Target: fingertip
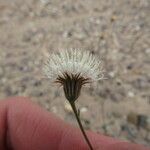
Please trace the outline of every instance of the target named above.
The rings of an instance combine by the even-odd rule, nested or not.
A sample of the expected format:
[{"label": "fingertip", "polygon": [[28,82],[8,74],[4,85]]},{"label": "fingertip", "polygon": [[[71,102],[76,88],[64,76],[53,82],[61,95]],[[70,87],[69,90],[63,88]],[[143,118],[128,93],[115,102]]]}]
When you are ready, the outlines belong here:
[{"label": "fingertip", "polygon": [[20,97],[15,97],[13,98],[9,98],[7,101],[7,112],[8,136],[9,140],[13,148],[16,149],[27,150],[25,149],[39,150],[43,150],[41,149],[47,150],[52,149],[59,150],[59,149],[63,150],[70,149],[81,150],[86,150],[87,146],[82,135],[78,129],[71,126],[67,124],[50,113],[45,111],[45,110],[31,102],[30,102],[28,98]]}]

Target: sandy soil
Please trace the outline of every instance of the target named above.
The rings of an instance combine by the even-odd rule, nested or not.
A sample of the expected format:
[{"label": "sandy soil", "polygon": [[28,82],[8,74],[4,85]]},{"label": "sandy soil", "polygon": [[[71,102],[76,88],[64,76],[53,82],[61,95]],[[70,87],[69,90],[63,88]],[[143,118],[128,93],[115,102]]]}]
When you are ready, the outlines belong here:
[{"label": "sandy soil", "polygon": [[77,48],[89,50],[97,55],[102,59],[106,73],[107,80],[99,82],[97,87],[93,88],[87,88],[83,89],[82,93],[77,103],[81,113],[81,117],[85,128],[89,129],[122,139],[150,146],[150,18],[148,14],[150,14],[150,0],[104,0],[76,0],[76,3],[72,0],[25,0],[0,0],[0,89],[0,98],[19,95],[30,97],[44,108],[56,114],[61,118],[72,124],[77,125],[72,112],[68,104],[65,99],[61,88],[51,85],[48,80],[43,78],[42,71],[42,64],[46,56],[53,51],[66,48]]}]

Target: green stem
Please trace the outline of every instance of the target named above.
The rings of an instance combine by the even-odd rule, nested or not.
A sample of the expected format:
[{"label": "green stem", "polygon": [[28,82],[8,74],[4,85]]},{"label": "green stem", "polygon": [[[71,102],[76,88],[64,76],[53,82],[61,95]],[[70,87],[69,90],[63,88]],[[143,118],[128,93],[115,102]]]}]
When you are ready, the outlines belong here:
[{"label": "green stem", "polygon": [[76,107],[74,102],[70,102],[70,104],[72,108],[78,123],[82,133],[90,149],[90,150],[94,150],[85,132],[79,117],[78,114]]}]

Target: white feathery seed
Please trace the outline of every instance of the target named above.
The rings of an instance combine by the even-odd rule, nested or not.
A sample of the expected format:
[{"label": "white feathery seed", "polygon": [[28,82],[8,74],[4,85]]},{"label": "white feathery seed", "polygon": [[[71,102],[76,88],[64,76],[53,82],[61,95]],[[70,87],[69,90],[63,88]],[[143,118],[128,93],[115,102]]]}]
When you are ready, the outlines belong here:
[{"label": "white feathery seed", "polygon": [[97,57],[92,54],[88,51],[86,51],[75,49],[71,49],[67,50],[61,50],[56,53],[50,54],[44,66],[43,70],[45,74],[50,80],[52,82],[56,81],[56,80],[58,76],[64,78],[64,74],[66,73],[69,75],[75,75],[79,74],[82,77],[86,79],[89,79],[91,83],[92,82],[103,79],[103,72],[102,68],[101,61],[99,61]]}]

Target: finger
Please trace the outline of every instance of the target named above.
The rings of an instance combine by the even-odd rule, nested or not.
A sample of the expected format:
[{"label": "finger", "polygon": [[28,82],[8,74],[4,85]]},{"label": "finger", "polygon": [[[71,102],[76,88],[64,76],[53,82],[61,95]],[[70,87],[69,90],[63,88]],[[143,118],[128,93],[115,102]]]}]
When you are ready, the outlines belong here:
[{"label": "finger", "polygon": [[[51,114],[43,110],[43,109],[32,103],[28,99],[22,98],[15,98],[7,100],[0,102],[0,149],[5,150],[6,148],[6,141],[10,143],[14,150],[88,150],[88,147],[79,129],[70,126]],[[134,146],[134,150],[146,150],[146,148],[134,145],[131,145],[127,143],[114,140],[114,139],[99,135],[91,133],[89,133],[89,138],[96,150],[96,149],[113,150],[112,146],[116,150],[116,145],[120,147],[127,144],[128,148]]]},{"label": "finger", "polygon": [[2,131],[2,134],[0,136],[2,140],[1,140],[3,144],[0,149],[4,149],[4,146],[6,149],[6,141],[9,141],[9,143],[14,150],[50,150],[50,149],[54,150],[77,149],[81,150],[80,149],[84,150],[88,149],[88,147],[83,138],[82,135],[79,130],[75,128],[70,126],[54,116],[32,103],[28,100],[23,98],[15,98],[3,101],[2,101],[0,105],[0,109],[2,113],[0,114],[0,118],[2,118],[0,127],[0,131]]}]

